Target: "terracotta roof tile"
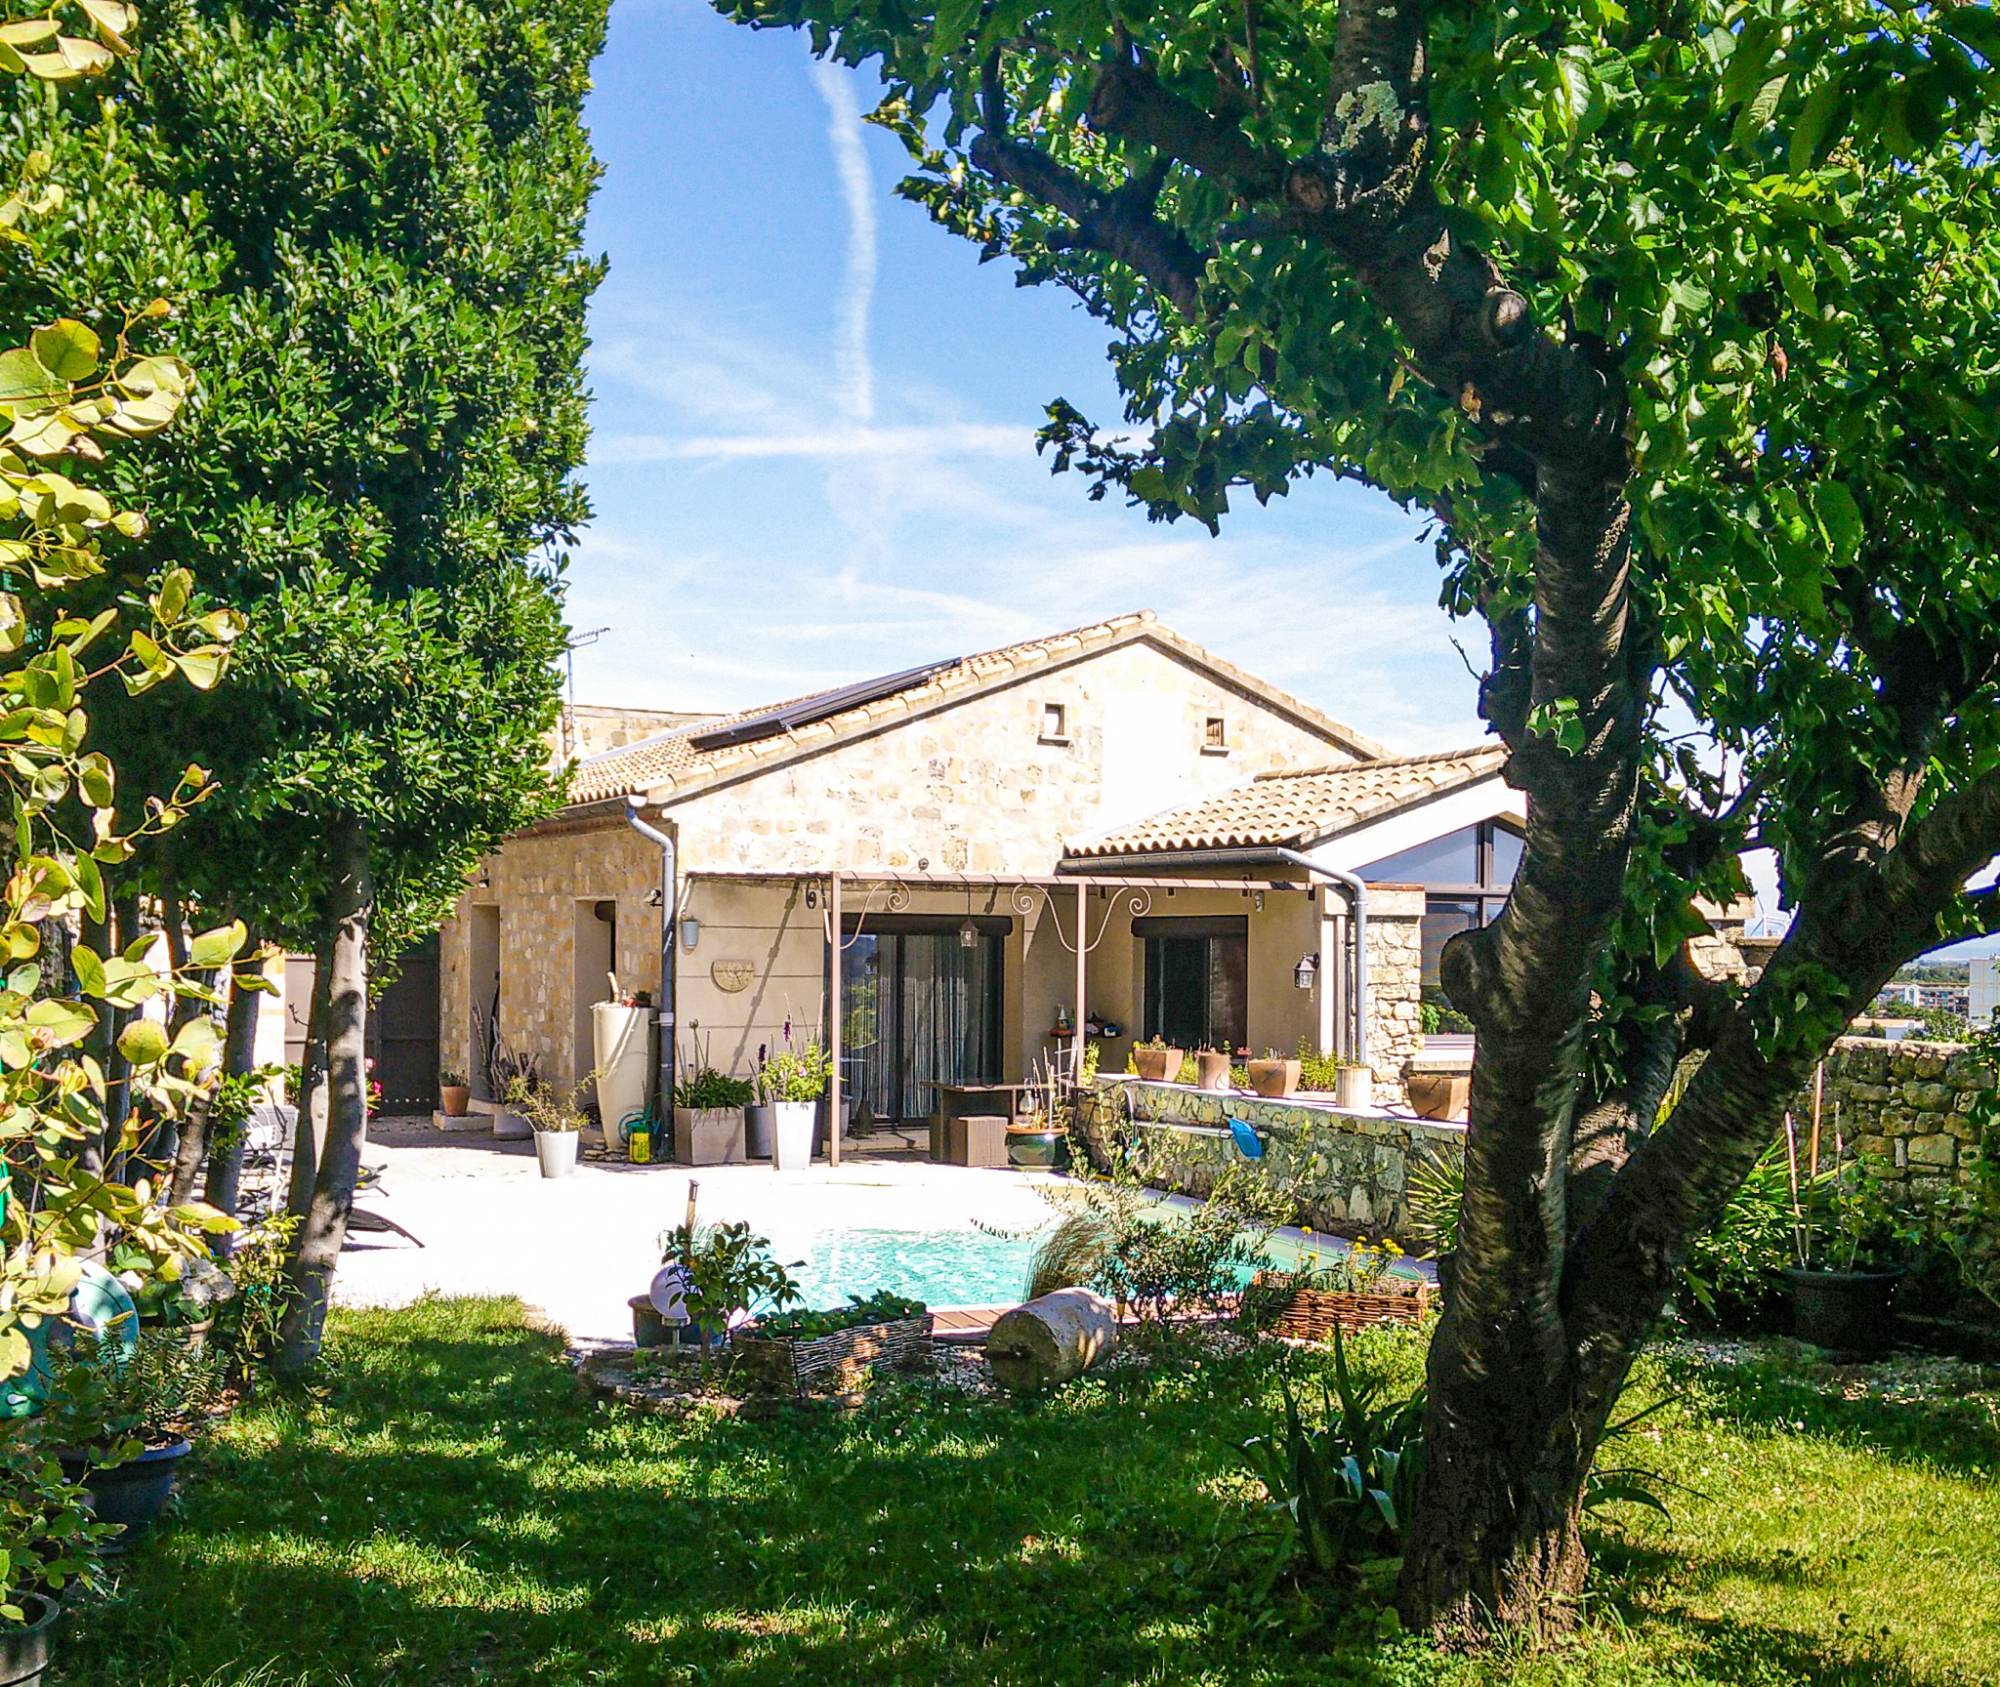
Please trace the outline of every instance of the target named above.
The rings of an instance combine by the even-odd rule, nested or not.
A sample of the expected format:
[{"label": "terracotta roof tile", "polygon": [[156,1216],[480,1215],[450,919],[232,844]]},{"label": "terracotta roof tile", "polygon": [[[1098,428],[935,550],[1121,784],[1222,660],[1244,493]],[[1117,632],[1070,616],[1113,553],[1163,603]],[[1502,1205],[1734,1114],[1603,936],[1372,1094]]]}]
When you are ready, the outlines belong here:
[{"label": "terracotta roof tile", "polygon": [[744,743],[702,751],[689,741],[768,712],[833,694],[832,689],[695,723],[580,761],[571,780],[571,806],[652,793],[682,793],[733,773],[749,772],[978,687],[1004,681],[1019,671],[1141,638],[1153,640],[1306,721],[1328,739],[1360,754],[1380,754],[1380,746],[1301,702],[1223,662],[1158,623],[1151,611],[1143,611],[967,657],[951,667],[913,681],[905,689],[805,726]]},{"label": "terracotta roof tile", "polygon": [[1187,849],[1253,847],[1301,847],[1496,773],[1506,758],[1503,747],[1492,745],[1412,757],[1371,759],[1334,767],[1268,774],[1245,785],[1072,844],[1068,853],[1074,858],[1096,858]]}]

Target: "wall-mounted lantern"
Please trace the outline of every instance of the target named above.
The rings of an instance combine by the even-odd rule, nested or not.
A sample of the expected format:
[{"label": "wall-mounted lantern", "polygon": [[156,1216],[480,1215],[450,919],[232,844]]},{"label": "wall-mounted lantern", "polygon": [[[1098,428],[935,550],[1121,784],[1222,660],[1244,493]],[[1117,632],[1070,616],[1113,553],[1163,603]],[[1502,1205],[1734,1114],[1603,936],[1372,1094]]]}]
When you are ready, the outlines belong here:
[{"label": "wall-mounted lantern", "polygon": [[1302,955],[1294,970],[1293,978],[1296,988],[1302,991],[1309,991],[1315,986],[1319,965],[1318,956],[1309,952]]}]

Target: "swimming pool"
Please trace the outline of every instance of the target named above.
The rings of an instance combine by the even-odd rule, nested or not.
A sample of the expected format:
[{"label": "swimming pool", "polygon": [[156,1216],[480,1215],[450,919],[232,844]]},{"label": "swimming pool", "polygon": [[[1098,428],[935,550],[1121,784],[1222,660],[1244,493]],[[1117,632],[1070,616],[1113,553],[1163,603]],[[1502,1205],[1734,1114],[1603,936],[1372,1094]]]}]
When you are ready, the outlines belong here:
[{"label": "swimming pool", "polygon": [[[989,1231],[966,1225],[928,1228],[878,1228],[844,1225],[809,1232],[789,1247],[778,1245],[778,1257],[791,1268],[806,1307],[832,1307],[844,1303],[848,1296],[890,1291],[934,1306],[1010,1306],[1024,1298],[1033,1258],[1046,1227],[1027,1234]],[[1306,1253],[1327,1257],[1346,1251],[1346,1242],[1314,1233],[1288,1229],[1274,1236],[1265,1251],[1265,1263],[1282,1268],[1295,1266]],[[1402,1259],[1393,1268],[1398,1276],[1430,1276],[1430,1267]]]}]

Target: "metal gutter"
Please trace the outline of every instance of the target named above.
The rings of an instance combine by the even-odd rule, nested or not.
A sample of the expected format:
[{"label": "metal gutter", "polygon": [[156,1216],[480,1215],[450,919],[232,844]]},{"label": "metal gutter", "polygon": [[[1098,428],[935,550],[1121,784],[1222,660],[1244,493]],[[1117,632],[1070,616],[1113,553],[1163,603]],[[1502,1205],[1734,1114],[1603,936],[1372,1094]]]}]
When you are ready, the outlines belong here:
[{"label": "metal gutter", "polygon": [[670,1138],[673,1128],[675,1032],[675,957],[678,899],[677,848],[673,839],[641,818],[641,802],[635,795],[625,799],[625,820],[638,833],[662,851],[660,963],[661,980],[657,1021],[659,1037],[656,1089],[658,1101],[655,1129],[665,1138]]}]

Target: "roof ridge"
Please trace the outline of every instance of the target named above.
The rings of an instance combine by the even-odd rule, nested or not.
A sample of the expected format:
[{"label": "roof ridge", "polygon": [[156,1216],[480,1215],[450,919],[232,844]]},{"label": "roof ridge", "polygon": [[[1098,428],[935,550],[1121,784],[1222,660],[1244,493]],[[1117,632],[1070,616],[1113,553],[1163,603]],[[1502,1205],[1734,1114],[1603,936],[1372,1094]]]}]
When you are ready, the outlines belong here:
[{"label": "roof ridge", "polygon": [[1505,754],[1505,744],[1490,742],[1454,749],[1413,754],[1359,758],[1354,761],[1268,771],[1253,776],[1253,782],[1275,781],[1316,776],[1415,766],[1494,754]]}]

